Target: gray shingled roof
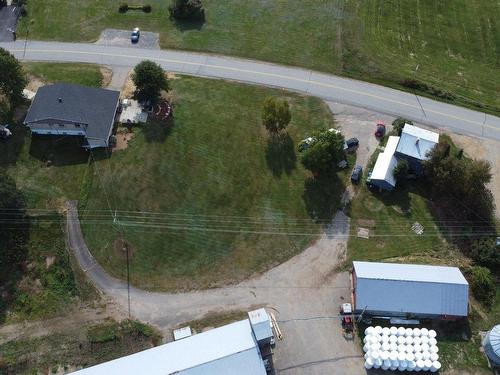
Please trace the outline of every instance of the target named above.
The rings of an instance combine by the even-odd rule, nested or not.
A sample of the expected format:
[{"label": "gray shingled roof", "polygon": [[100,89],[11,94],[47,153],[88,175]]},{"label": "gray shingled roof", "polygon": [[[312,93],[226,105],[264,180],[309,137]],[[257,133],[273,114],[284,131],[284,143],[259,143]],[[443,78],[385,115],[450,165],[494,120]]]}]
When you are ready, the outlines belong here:
[{"label": "gray shingled roof", "polygon": [[107,137],[113,124],[120,93],[116,91],[104,89],[87,87],[79,85],[66,83],[56,83],[56,84],[44,86],[39,89],[33,101],[26,117],[25,122],[27,124],[46,119],[57,119],[81,123],[88,124],[86,131],[89,144],[96,143],[100,143],[104,140],[107,141]]}]

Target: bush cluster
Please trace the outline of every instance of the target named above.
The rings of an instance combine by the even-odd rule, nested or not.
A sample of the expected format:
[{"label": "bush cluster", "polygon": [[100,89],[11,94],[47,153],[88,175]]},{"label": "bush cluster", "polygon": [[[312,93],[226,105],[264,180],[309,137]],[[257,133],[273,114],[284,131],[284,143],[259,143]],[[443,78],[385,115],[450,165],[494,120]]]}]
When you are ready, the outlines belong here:
[{"label": "bush cluster", "polygon": [[124,13],[128,11],[129,9],[129,5],[125,3],[121,3],[119,7],[119,11],[120,13]]},{"label": "bush cluster", "polygon": [[186,21],[202,21],[205,19],[205,15],[204,8],[200,0],[173,0],[169,8],[170,17],[177,20]]},{"label": "bush cluster", "polygon": [[491,272],[488,268],[479,266],[475,266],[471,268],[469,276],[471,289],[473,294],[477,300],[487,306],[491,306],[496,294],[496,284],[495,279]]},{"label": "bush cluster", "polygon": [[451,93],[429,85],[423,82],[410,78],[408,78],[401,81],[400,84],[405,87],[423,92],[429,93],[430,95],[438,97],[447,100],[453,100],[457,98]]}]

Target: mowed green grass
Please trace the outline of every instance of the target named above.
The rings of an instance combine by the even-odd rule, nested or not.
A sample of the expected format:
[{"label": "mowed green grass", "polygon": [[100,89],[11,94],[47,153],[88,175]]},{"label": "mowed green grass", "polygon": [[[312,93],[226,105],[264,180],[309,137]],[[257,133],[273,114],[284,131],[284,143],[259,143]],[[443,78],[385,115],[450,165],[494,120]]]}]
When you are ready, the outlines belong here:
[{"label": "mowed green grass", "polygon": [[[454,94],[450,101],[460,104],[499,113],[500,98],[497,94],[500,87],[500,28],[497,16],[500,12],[500,4],[494,1],[474,0],[448,0],[428,1],[406,0],[364,0],[285,1],[238,0],[227,2],[204,0],[207,21],[203,24],[179,25],[169,20],[167,9],[170,1],[150,0],[153,10],[150,14],[132,10],[124,14],[118,12],[119,0],[92,0],[81,2],[58,0],[31,0],[29,4],[29,17],[21,22],[18,33],[21,38],[30,21],[29,38],[69,41],[95,41],[104,28],[132,29],[137,26],[144,30],[160,32],[161,47],[230,54],[316,69],[400,88],[403,80],[410,78],[423,82],[429,86]],[[430,95],[429,90],[423,90],[421,94]]]},{"label": "mowed green grass", "polygon": [[99,66],[90,64],[62,63],[47,63],[38,62],[34,63],[24,63],[23,66],[27,73],[40,79],[44,82],[51,83],[62,82],[73,83],[93,87],[101,87],[103,79]]},{"label": "mowed green grass", "polygon": [[[84,235],[88,245],[101,265],[111,274],[126,279],[126,257],[121,247],[113,246],[120,234],[131,246],[130,278],[133,284],[139,287],[158,290],[174,290],[207,287],[240,280],[277,264],[298,253],[320,233],[320,224],[314,223],[309,212],[314,208],[331,204],[333,211],[338,205],[344,181],[339,179],[328,188],[329,204],[305,183],[311,176],[295,158],[296,144],[314,129],[333,127],[333,118],[326,105],[321,100],[269,89],[205,79],[184,77],[170,81],[175,104],[174,119],[167,124],[153,122],[133,129],[134,136],[126,149],[114,152],[110,159],[94,163],[86,185],[89,193],[82,211]],[[282,165],[277,151],[268,145],[268,136],[260,121],[262,101],[269,95],[285,97],[290,103],[293,118],[288,130],[290,138],[284,151],[288,156]],[[112,225],[115,209],[117,222]]]}]

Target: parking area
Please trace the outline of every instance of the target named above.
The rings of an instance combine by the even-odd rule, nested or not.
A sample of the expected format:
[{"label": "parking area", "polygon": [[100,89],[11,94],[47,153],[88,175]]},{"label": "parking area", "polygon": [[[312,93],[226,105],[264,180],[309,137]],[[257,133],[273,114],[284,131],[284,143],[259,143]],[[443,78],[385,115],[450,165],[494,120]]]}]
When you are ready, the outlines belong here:
[{"label": "parking area", "polygon": [[110,46],[134,47],[137,48],[160,49],[159,42],[159,33],[148,32],[146,31],[141,31],[139,40],[135,43],[131,43],[131,36],[132,30],[105,29],[101,34],[100,38],[97,40],[96,44]]},{"label": "parking area", "polygon": [[15,38],[14,33],[17,27],[17,23],[20,13],[20,11],[18,7],[10,5],[0,8],[0,42],[12,42]]}]

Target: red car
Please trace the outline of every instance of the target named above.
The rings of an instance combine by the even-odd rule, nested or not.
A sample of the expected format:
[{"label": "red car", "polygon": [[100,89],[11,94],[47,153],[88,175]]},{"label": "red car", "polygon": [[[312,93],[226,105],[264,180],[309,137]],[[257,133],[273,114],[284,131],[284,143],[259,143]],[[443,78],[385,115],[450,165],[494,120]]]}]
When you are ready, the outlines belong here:
[{"label": "red car", "polygon": [[376,125],[375,137],[377,138],[381,138],[385,135],[386,131],[386,127],[383,121],[378,121]]}]

